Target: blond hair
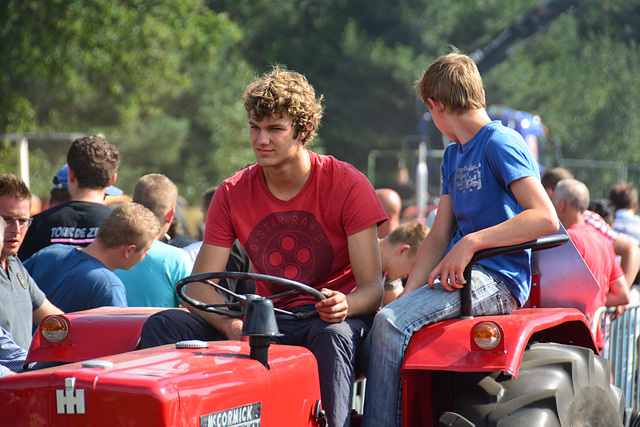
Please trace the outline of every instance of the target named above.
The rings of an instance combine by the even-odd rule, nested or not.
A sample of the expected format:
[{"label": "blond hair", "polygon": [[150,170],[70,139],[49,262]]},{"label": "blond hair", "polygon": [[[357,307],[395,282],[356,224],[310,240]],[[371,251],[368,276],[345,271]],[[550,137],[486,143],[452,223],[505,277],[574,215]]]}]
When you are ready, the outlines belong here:
[{"label": "blond hair", "polygon": [[460,53],[456,48],[452,47],[450,53],[440,57],[429,66],[420,80],[416,82],[415,86],[418,97],[428,106],[428,99],[442,103],[446,110],[460,115],[467,111],[475,110],[486,107],[482,79],[475,63],[469,56]]},{"label": "blond hair", "polygon": [[147,246],[154,240],[161,230],[159,221],[151,211],[140,204],[133,202],[126,202],[114,209],[102,224],[99,229],[96,240],[100,241],[106,248],[116,248],[122,245],[135,245],[137,250],[141,250]]},{"label": "blond hair", "polygon": [[427,225],[415,221],[411,221],[400,225],[389,233],[385,238],[390,243],[394,245],[401,244],[408,244],[410,247],[410,255],[414,256],[430,230]]},{"label": "blond hair", "polygon": [[151,210],[156,217],[163,223],[166,214],[169,209],[175,207],[178,197],[178,190],[175,184],[169,178],[162,174],[155,173],[145,175],[139,179],[134,189],[133,194],[132,201],[140,204]]}]

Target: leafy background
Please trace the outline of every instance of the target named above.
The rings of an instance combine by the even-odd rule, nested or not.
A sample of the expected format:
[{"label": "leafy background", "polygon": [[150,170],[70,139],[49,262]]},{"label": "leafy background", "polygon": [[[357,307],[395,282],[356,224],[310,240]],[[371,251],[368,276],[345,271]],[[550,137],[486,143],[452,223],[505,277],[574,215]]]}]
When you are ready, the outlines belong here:
[{"label": "leafy background", "polygon": [[[70,142],[41,136],[60,132],[101,133],[119,148],[122,160],[117,185],[130,194],[137,179],[145,173],[160,172],[172,178],[188,201],[197,206],[201,193],[253,160],[241,95],[248,81],[277,62],[306,75],[326,101],[326,115],[313,149],[333,155],[365,171],[370,150],[398,150],[406,136],[416,134],[419,113],[412,84],[429,64],[452,45],[467,53],[486,44],[504,29],[539,3],[534,0],[281,0],[277,2],[260,0],[25,0],[0,3],[0,133],[30,133],[31,191],[45,198]],[[564,158],[640,162],[640,87],[638,83],[640,2],[625,0],[583,0],[537,35],[521,45],[507,59],[484,74],[488,105],[498,104],[538,114],[550,130],[550,139],[560,143]],[[0,139],[0,169],[18,174],[16,142]],[[394,171],[390,168],[382,178],[389,180]]]}]

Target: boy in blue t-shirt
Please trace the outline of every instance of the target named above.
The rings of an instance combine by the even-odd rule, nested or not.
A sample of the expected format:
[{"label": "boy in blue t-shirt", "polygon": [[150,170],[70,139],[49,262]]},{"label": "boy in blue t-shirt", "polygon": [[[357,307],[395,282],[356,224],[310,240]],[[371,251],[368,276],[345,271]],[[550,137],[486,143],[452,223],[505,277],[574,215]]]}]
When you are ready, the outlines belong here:
[{"label": "boy in blue t-shirt", "polygon": [[51,245],[37,252],[24,262],[24,266],[42,290],[54,304],[65,312],[72,312],[105,306],[127,306],[125,287],[121,280],[112,272],[116,269],[130,269],[140,262],[146,255],[153,241],[160,232],[160,225],[158,220],[150,210],[135,202],[127,202],[115,208],[99,228],[96,239],[86,247],[78,247],[61,244]]},{"label": "boy in blue t-shirt", "polygon": [[[475,252],[486,248],[523,243],[556,231],[559,226],[555,210],[540,182],[537,164],[525,142],[519,134],[488,117],[481,77],[473,60],[455,50],[433,62],[416,86],[419,95],[429,109],[435,125],[453,142],[446,148],[442,166],[442,193],[433,226],[419,250],[404,291],[397,300],[386,306],[376,315],[371,333],[371,352],[367,374],[367,387],[363,425],[402,425],[402,402],[400,370],[406,349],[413,333],[426,325],[461,316],[460,289],[464,283],[463,272]],[[508,314],[526,301],[530,288],[530,252],[521,252],[500,256],[477,263],[472,272],[472,294],[473,315]]]}]

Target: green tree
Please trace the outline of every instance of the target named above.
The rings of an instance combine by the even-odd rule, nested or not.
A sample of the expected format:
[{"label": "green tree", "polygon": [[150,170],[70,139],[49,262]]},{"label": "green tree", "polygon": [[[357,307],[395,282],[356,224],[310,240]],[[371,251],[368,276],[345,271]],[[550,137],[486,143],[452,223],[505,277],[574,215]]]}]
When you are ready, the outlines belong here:
[{"label": "green tree", "polygon": [[[412,83],[431,62],[453,45],[467,53],[488,43],[539,2],[535,0],[349,0],[304,1],[192,0],[145,1],[139,0],[79,0],[71,3],[61,0],[16,0],[0,3],[0,108],[0,132],[103,132],[123,153],[119,185],[129,192],[139,175],[149,172],[164,172],[180,185],[181,192],[195,202],[203,189],[220,181],[253,160],[241,98],[245,85],[256,74],[279,62],[305,74],[326,101],[326,115],[315,147],[364,169],[370,149],[399,149],[405,136],[417,133],[416,125],[423,111],[416,102]],[[545,31],[521,43],[504,61],[484,74],[488,105],[499,104],[539,114],[562,146],[565,157],[638,161],[638,87],[634,73],[638,66],[640,4],[623,0],[581,0],[574,9],[556,20]],[[61,160],[52,158],[53,144],[34,146],[33,180],[47,188]],[[5,154],[9,145],[5,140],[0,165],[15,168],[15,159]]]},{"label": "green tree", "polygon": [[246,30],[242,46],[247,58],[256,69],[263,71],[276,62],[306,75],[318,93],[325,96],[326,112],[317,143],[327,152],[352,163],[361,169],[365,168],[368,150],[399,145],[402,136],[415,127],[414,100],[412,85],[416,73],[413,64],[414,50],[400,41],[418,40],[419,36],[415,30],[403,25],[412,1],[401,1],[391,9],[386,1],[355,1],[329,0],[321,2],[303,2],[288,0],[279,2],[221,0],[208,2],[213,10],[228,12],[233,20]]},{"label": "green tree", "polygon": [[[634,162],[640,162],[640,151],[636,148],[640,135],[640,107],[637,102],[640,93],[636,73],[640,60],[639,41],[640,33],[634,23],[640,16],[640,4],[620,0],[583,0],[576,8],[553,24],[547,33],[540,35],[486,75],[485,80],[489,101],[537,113],[550,129],[551,139],[561,142],[562,155],[566,158]],[[607,196],[602,192],[617,180],[615,173],[610,176],[592,174],[581,178],[597,191],[594,196]]]},{"label": "green tree", "polygon": [[243,46],[245,55],[255,68],[263,69],[277,62],[304,73],[319,92],[325,95],[327,109],[323,127],[320,131],[320,141],[327,152],[364,169],[369,151],[373,149],[400,149],[404,136],[417,133],[418,117],[413,83],[432,60],[446,51],[448,45],[454,44],[468,51],[484,43],[533,4],[529,0],[507,1],[501,0],[458,1],[444,0],[401,0],[393,2],[382,0],[329,0],[321,2],[304,2],[289,0],[277,2],[238,0],[209,0],[212,10],[225,11],[246,31]]},{"label": "green tree", "polygon": [[[0,129],[9,132],[73,131],[87,133],[102,133],[119,147],[122,154],[121,186],[129,190],[142,172],[157,171],[165,173],[197,198],[207,185],[214,184],[245,163],[249,150],[216,166],[207,163],[215,158],[215,149],[229,144],[234,146],[240,129],[244,128],[244,112],[230,99],[239,97],[251,70],[233,48],[241,41],[242,32],[222,14],[215,14],[198,0],[151,1],[133,1],[81,0],[73,2],[58,0],[3,1],[0,12],[2,27],[0,31],[0,106],[5,113],[0,119]],[[196,168],[202,182],[186,182],[187,168]],[[43,188],[48,189],[56,166],[49,173]],[[213,99],[218,101],[219,109],[208,108]],[[60,164],[65,160],[57,158],[50,163]]]}]

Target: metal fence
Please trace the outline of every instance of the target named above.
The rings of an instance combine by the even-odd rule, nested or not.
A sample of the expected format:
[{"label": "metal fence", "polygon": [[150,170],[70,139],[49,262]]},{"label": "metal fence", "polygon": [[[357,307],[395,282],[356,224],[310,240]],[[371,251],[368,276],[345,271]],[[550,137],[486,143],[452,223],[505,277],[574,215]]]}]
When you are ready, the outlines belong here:
[{"label": "metal fence", "polygon": [[363,378],[355,383],[353,392],[352,401],[352,410],[354,410],[359,414],[364,414],[364,404],[366,388],[366,378]]},{"label": "metal fence", "polygon": [[609,189],[619,181],[625,181],[633,183],[638,188],[640,188],[640,163],[633,163],[617,161],[585,160],[583,159],[562,159],[560,165],[572,172],[575,178],[585,183],[589,189],[591,194],[591,199],[602,198],[607,198]]},{"label": "metal fence", "polygon": [[603,307],[594,314],[593,333],[599,322],[605,336],[605,347],[602,354],[611,364],[613,379],[614,384],[620,388],[624,393],[626,401],[625,405],[628,411],[637,412],[640,408],[640,391],[638,387],[638,350],[640,334],[640,303],[634,303],[628,305],[624,314],[613,321],[614,309]]}]

